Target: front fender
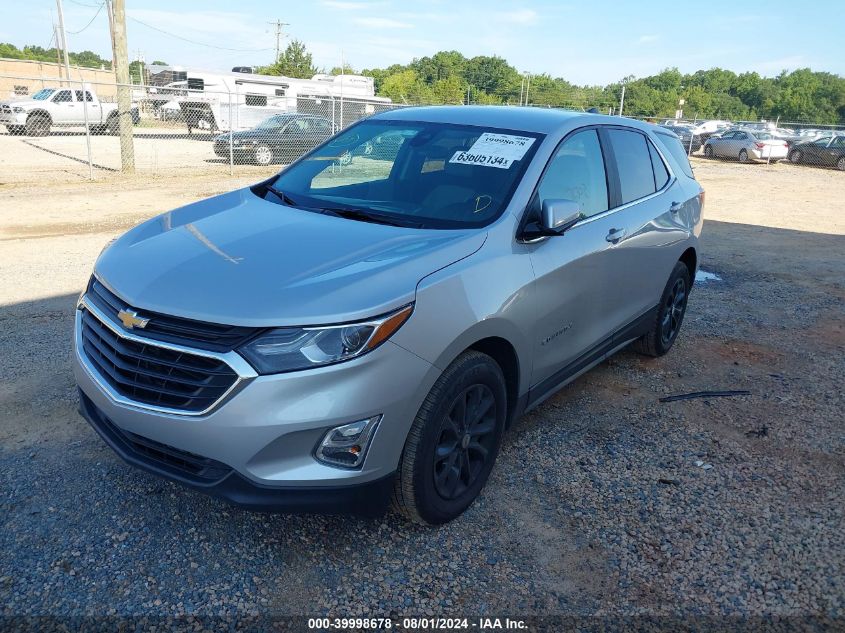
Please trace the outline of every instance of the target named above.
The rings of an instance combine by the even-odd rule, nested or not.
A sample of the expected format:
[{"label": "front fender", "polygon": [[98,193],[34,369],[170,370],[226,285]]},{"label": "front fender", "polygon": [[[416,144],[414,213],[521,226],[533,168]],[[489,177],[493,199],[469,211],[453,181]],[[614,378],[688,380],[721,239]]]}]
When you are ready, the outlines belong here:
[{"label": "front fender", "polygon": [[524,257],[503,246],[500,253],[489,241],[474,254],[424,278],[418,286],[414,313],[407,323],[393,336],[392,341],[426,360],[442,371],[465,350],[481,340],[493,337],[503,339],[512,346],[517,356],[519,369],[519,396],[526,392],[531,378],[531,326],[535,320],[533,271],[527,253]]}]

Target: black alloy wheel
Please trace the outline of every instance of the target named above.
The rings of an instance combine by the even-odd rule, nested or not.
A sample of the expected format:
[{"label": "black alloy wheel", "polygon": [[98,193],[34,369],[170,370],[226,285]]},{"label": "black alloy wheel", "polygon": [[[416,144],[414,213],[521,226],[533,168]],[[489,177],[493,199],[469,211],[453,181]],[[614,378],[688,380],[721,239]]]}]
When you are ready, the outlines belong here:
[{"label": "black alloy wheel", "polygon": [[484,469],[486,461],[491,455],[496,442],[496,401],[490,388],[483,384],[475,384],[462,391],[454,401],[448,415],[444,417],[437,445],[434,454],[434,483],[437,493],[446,500],[452,500],[460,496],[475,483],[479,475]]},{"label": "black alloy wheel", "polygon": [[671,345],[678,333],[682,321],[686,306],[687,300],[687,290],[685,278],[678,278],[675,282],[671,290],[665,298],[663,309],[661,312],[661,343],[667,347]]}]

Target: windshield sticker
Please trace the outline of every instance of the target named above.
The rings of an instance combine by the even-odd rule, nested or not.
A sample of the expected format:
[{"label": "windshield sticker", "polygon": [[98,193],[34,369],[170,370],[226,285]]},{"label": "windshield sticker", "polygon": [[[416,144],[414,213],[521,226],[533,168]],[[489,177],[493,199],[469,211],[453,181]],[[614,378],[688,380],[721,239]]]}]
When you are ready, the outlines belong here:
[{"label": "windshield sticker", "polygon": [[479,165],[507,169],[516,161],[522,159],[533,143],[535,139],[531,137],[491,133],[483,133],[467,151],[457,151],[448,162],[460,164]]}]

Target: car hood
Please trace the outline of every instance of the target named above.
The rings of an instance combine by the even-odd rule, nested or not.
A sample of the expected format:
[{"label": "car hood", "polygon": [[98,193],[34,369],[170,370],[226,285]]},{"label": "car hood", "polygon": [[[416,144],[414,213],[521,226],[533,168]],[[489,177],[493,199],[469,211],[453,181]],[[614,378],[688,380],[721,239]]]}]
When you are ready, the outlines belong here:
[{"label": "car hood", "polygon": [[414,300],[417,283],[424,277],[479,250],[486,238],[485,230],[429,230],[382,225],[324,215],[265,201],[246,188],[194,203],[156,217],[132,229],[103,251],[94,269],[101,281],[133,307],[209,322],[256,326],[325,324],[356,320],[382,314]]},{"label": "car hood", "polygon": [[14,107],[24,107],[28,108],[36,106],[40,104],[49,103],[45,101],[38,101],[30,99],[23,99],[21,100],[8,100],[0,101],[0,105],[6,105]]}]

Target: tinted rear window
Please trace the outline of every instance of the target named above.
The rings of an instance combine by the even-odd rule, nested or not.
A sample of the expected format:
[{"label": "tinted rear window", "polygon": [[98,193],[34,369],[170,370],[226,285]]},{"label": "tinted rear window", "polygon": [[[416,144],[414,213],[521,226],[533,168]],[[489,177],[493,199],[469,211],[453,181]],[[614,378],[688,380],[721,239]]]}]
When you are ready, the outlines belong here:
[{"label": "tinted rear window", "polygon": [[608,134],[616,161],[621,191],[621,196],[623,204],[642,198],[655,192],[655,182],[651,159],[645,136],[639,132],[616,129],[609,129]]},{"label": "tinted rear window", "polygon": [[651,156],[656,190],[660,190],[665,186],[669,179],[669,174],[663,161],[658,152],[650,141],[648,143],[649,152]]},{"label": "tinted rear window", "polygon": [[687,176],[694,179],[694,177],[687,154],[680,142],[678,138],[658,132],[655,136],[663,147],[673,158]]}]

